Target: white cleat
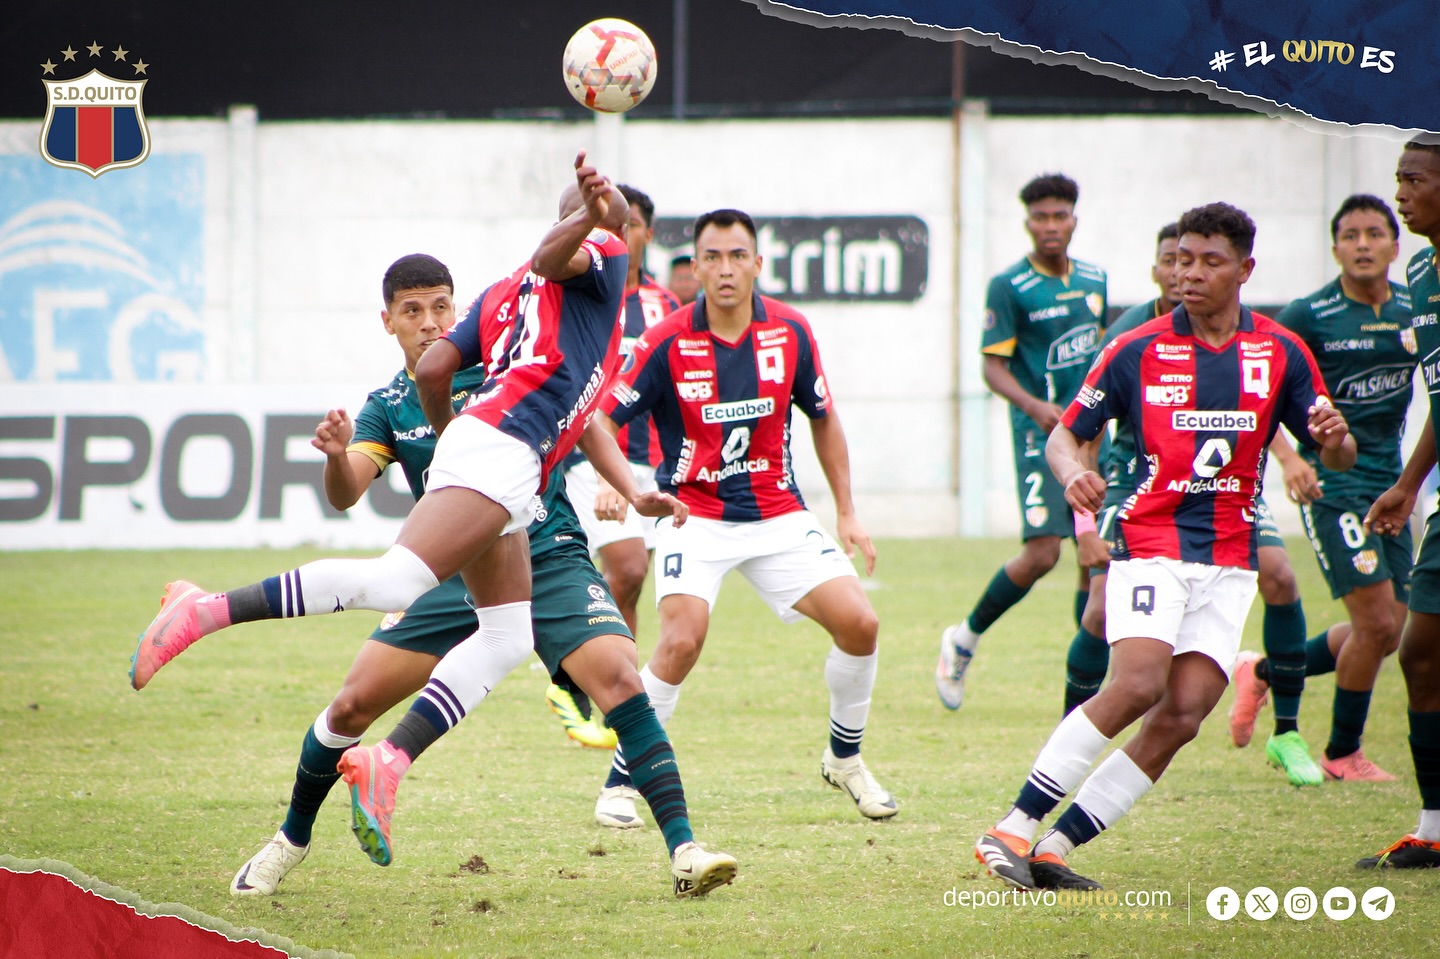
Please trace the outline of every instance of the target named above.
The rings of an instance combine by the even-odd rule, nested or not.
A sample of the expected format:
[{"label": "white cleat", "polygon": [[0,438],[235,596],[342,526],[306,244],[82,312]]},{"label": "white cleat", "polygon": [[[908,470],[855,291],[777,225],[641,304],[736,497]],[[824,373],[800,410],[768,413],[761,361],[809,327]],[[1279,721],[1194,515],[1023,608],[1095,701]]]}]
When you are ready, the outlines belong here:
[{"label": "white cleat", "polygon": [[253,857],[240,868],[230,884],[231,894],[238,896],[259,895],[272,896],[285,876],[306,857],[309,847],[292,844],[281,830]]},{"label": "white cleat", "polygon": [[940,654],[935,673],[936,689],[943,706],[950,710],[958,710],[963,703],[965,674],[974,654],[959,647],[954,640],[962,627],[952,626],[943,631],[940,643]]},{"label": "white cleat", "polygon": [[599,825],[619,829],[643,828],[644,822],[638,816],[635,800],[641,795],[633,786],[619,785],[602,789],[595,806],[595,820]]},{"label": "white cleat", "polygon": [[870,819],[884,819],[894,816],[898,811],[898,804],[891,794],[880,786],[859,755],[842,759],[835,758],[828,746],[822,756],[821,776],[831,785],[846,792],[855,802],[861,814]]},{"label": "white cleat", "polygon": [[672,872],[675,897],[680,898],[703,896],[718,887],[732,882],[738,871],[737,859],[727,854],[708,852],[692,841],[683,844],[676,849],[672,861]]}]

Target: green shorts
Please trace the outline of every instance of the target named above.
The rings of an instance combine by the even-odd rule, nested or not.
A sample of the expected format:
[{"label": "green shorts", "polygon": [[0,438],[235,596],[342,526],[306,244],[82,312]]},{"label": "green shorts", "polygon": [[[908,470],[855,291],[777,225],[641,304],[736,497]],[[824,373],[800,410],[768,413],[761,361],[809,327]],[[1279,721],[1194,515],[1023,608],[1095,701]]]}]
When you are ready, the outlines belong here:
[{"label": "green shorts", "polygon": [[1012,432],[1017,483],[1017,493],[1022,521],[1022,541],[1047,536],[1074,538],[1072,511],[1064,496],[1064,489],[1053,474],[1044,456],[1046,438],[1037,428],[1031,427],[1019,432]]},{"label": "green shorts", "polygon": [[[1118,513],[1122,505],[1134,492],[1133,486],[1125,485],[1113,485],[1108,487],[1101,512],[1096,516],[1097,533],[1103,539],[1112,543],[1117,542],[1118,526]],[[1089,575],[1093,577],[1106,575],[1108,567],[1089,567]]]},{"label": "green shorts", "polygon": [[1422,532],[1421,544],[1411,571],[1411,592],[1408,605],[1411,611],[1425,614],[1440,615],[1440,509],[1428,516]]},{"label": "green shorts", "polygon": [[1258,548],[1270,547],[1285,548],[1285,543],[1272,512],[1261,496],[1256,501],[1256,512],[1255,523],[1258,534]]},{"label": "green shorts", "polygon": [[[532,620],[536,653],[557,682],[564,678],[559,664],[569,654],[591,639],[610,634],[634,639],[584,545],[573,542],[547,552],[532,566]],[[477,630],[476,614],[462,580],[457,576],[430,590],[403,612],[387,614],[370,638],[395,647],[441,657]]]},{"label": "green shorts", "polygon": [[1333,598],[1341,598],[1359,587],[1391,581],[1397,600],[1408,602],[1411,589],[1411,569],[1413,562],[1413,537],[1408,525],[1395,537],[1366,533],[1361,523],[1370,504],[1361,498],[1347,497],[1332,500],[1328,497],[1300,507],[1306,532]]}]

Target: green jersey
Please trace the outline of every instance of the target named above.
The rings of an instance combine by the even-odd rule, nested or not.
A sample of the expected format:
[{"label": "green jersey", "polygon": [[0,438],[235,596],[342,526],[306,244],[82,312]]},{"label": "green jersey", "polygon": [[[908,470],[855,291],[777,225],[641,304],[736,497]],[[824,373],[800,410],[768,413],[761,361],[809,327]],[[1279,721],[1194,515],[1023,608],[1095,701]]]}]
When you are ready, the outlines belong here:
[{"label": "green jersey", "polygon": [[[1101,472],[1111,490],[1124,490],[1127,494],[1133,491],[1138,482],[1136,466],[1136,447],[1132,425],[1128,420],[1117,420],[1108,449],[1100,462]],[[1100,350],[1120,336],[1170,311],[1168,305],[1157,299],[1146,303],[1138,304],[1127,309],[1108,326],[1100,343]]]},{"label": "green jersey", "polygon": [[[988,290],[981,352],[1008,358],[1010,370],[1022,388],[1039,399],[1065,408],[1078,392],[1098,350],[1107,306],[1107,279],[1103,269],[1072,258],[1068,274],[1054,277],[1039,270],[1027,257],[992,279]],[[1017,435],[1037,427],[1028,415],[1011,405],[1012,428]]]},{"label": "green jersey", "polygon": [[[359,452],[371,459],[382,473],[391,463],[399,463],[414,497],[418,500],[424,493],[424,476],[431,463],[437,438],[423,410],[412,376],[403,368],[387,386],[370,393],[355,420],[356,430],[347,451]],[[536,509],[536,518],[528,529],[532,559],[573,540],[585,545],[585,536],[566,494],[563,478],[557,470],[551,474],[549,483]],[[484,367],[477,366],[458,371],[453,380],[452,405],[457,414],[484,380]]]},{"label": "green jersey", "polygon": [[1427,247],[1410,260],[1407,270],[1410,297],[1414,313],[1412,322],[1421,371],[1428,394],[1432,424],[1440,422],[1440,276],[1437,276],[1435,261],[1436,251],[1434,247]]},{"label": "green jersey", "polygon": [[1412,395],[1412,381],[1416,360],[1416,341],[1411,319],[1411,297],[1405,288],[1392,282],[1390,300],[1378,307],[1356,301],[1345,295],[1339,277],[1311,295],[1296,300],[1280,312],[1276,320],[1299,336],[1313,354],[1333,401],[1345,418],[1360,452],[1352,470],[1336,473],[1321,465],[1317,451],[1302,447],[1301,455],[1315,468],[1326,496],[1353,496],[1373,498],[1396,483],[1401,470],[1401,438]]}]

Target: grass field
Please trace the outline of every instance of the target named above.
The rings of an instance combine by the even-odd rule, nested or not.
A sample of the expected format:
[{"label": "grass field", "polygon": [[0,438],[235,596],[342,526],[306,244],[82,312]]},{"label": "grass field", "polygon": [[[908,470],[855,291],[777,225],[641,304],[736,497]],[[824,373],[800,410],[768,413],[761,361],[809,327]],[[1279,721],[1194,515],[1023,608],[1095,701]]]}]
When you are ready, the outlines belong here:
[{"label": "grass field", "polygon": [[[893,822],[868,823],[817,775],[827,729],[823,634],[810,623],[783,628],[738,579],[726,584],[703,660],[687,683],[671,726],[699,839],[740,859],[739,880],[702,901],[672,901],[664,846],[653,826],[623,834],[593,826],[590,813],[609,755],[571,746],[543,702],[544,673],[523,667],[416,765],[399,794],[393,867],[374,868],[349,836],[343,788],[322,811],[309,857],[270,898],[232,899],[231,875],[273,833],[283,815],[300,740],[378,617],[370,612],[242,627],[202,641],[137,694],[125,682],[134,637],[153,614],[162,584],[181,575],[215,589],[245,584],[316,557],[309,551],[0,553],[0,615],[7,627],[0,688],[0,855],[59,860],[151,903],[179,903],[238,927],[256,927],[306,946],[366,956],[1028,956],[1414,956],[1433,948],[1440,906],[1440,874],[1361,874],[1351,864],[1413,828],[1418,799],[1407,746],[1403,684],[1394,660],[1385,663],[1373,704],[1365,751],[1401,781],[1295,790],[1263,763],[1263,734],[1244,752],[1230,747],[1223,722],[1230,696],[1134,813],[1071,860],[1109,890],[1154,895],[1150,907],[1031,905],[970,909],[946,904],[956,894],[1001,890],[976,870],[973,840],[1006,809],[1059,715],[1064,651],[1072,632],[1073,567],[1063,566],[989,632],[971,671],[965,708],[953,715],[940,708],[931,680],[938,630],[961,615],[1014,545],[1007,541],[884,541],[872,596],[883,622],[880,672],[865,743],[866,761],[902,804]],[[1237,919],[1220,923],[1205,912],[1211,888],[1348,888],[1358,895],[1378,881],[1397,897],[1390,919]],[[1312,633],[1343,614],[1322,585],[1307,546],[1291,543]],[[1301,726],[1317,751],[1328,733],[1332,679],[1311,679]],[[642,662],[654,639],[654,608],[643,609]],[[1260,648],[1258,605],[1244,645]],[[389,730],[399,711],[378,723],[367,743]]]}]

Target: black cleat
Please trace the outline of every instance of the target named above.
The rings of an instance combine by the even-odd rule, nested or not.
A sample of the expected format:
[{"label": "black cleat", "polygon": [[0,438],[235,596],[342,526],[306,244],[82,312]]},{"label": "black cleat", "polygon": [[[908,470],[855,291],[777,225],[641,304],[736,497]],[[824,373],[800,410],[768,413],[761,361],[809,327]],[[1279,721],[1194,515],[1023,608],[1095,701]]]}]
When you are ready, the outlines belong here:
[{"label": "black cleat", "polygon": [[1407,834],[1398,841],[1376,855],[1359,860],[1355,865],[1359,869],[1389,868],[1400,869],[1420,869],[1440,867],[1440,842],[1422,840],[1411,834]]},{"label": "black cleat", "polygon": [[1029,864],[1035,887],[1039,889],[1092,891],[1104,888],[1098,882],[1075,873],[1059,856],[1050,853],[1030,858]]},{"label": "black cleat", "polygon": [[1036,888],[1031,872],[1029,856],[1029,843],[1020,837],[990,829],[978,840],[975,849],[976,858],[986,869],[989,874],[998,878],[1017,888],[1029,890]]}]

